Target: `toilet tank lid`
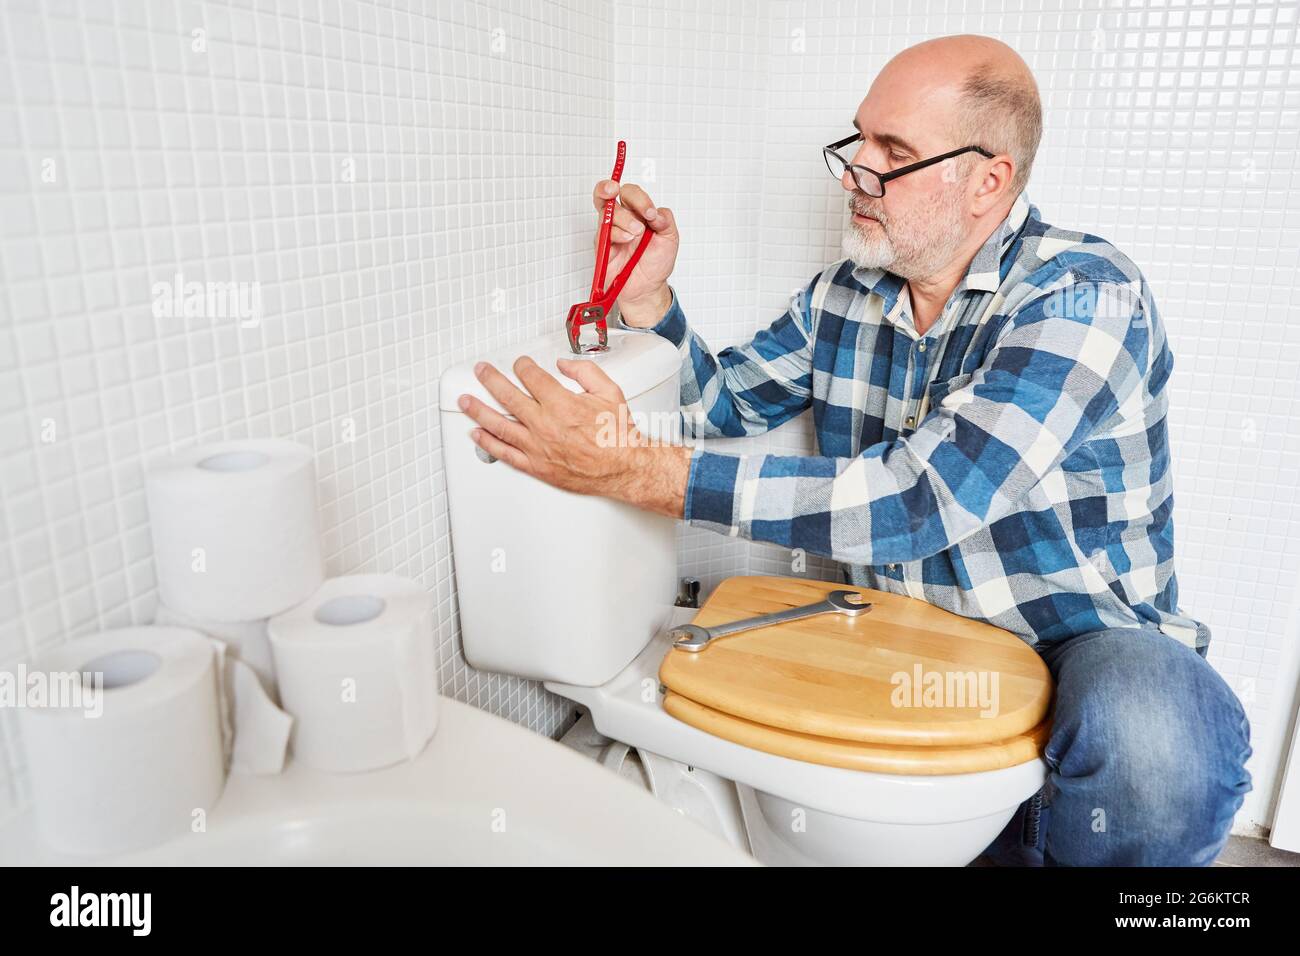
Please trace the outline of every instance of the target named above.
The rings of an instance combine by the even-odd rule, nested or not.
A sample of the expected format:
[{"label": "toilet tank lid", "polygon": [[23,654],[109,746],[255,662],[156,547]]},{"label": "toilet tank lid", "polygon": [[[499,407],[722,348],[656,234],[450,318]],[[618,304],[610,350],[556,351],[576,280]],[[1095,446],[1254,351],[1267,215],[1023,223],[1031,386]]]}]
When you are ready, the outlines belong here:
[{"label": "toilet tank lid", "polygon": [[576,357],[570,350],[563,330],[516,344],[500,347],[471,360],[451,366],[442,373],[439,385],[440,409],[458,412],[457,400],[464,392],[473,395],[498,411],[504,411],[475,376],[473,370],[478,361],[486,361],[493,365],[518,387],[523,387],[512,369],[515,359],[526,354],[573,393],[584,391],[579,384],[559,371],[556,362],[557,358],[570,358],[597,363],[623,391],[626,399],[630,400],[656,387],[679,372],[682,359],[676,347],[669,341],[654,333],[609,329],[609,351]]}]

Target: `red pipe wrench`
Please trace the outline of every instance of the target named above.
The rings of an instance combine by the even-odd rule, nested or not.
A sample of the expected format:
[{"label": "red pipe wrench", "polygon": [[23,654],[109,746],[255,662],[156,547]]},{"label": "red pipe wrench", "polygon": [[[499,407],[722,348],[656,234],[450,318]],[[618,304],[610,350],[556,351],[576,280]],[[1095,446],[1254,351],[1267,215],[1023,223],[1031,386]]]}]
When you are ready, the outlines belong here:
[{"label": "red pipe wrench", "polygon": [[[566,320],[566,328],[571,349],[575,354],[608,351],[607,317],[630,275],[653,237],[653,231],[647,226],[633,255],[606,290],[604,286],[611,248],[610,232],[617,200],[617,195],[605,202],[597,243],[594,275],[589,300],[572,306]],[[611,178],[616,182],[620,182],[626,155],[626,142],[619,140],[616,161]],[[585,346],[580,342],[583,324],[595,324],[598,342]]]}]

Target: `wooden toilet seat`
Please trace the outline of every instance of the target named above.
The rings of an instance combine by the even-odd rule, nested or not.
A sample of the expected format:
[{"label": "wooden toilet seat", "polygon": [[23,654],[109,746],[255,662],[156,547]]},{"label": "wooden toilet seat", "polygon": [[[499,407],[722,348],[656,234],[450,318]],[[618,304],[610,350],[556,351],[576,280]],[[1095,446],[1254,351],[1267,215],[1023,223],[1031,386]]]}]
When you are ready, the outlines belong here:
[{"label": "wooden toilet seat", "polygon": [[722,581],[692,621],[704,627],[812,603],[838,588],[862,593],[873,609],[855,617],[824,615],[721,638],[698,652],[671,649],[660,666],[659,679],[666,689],[663,706],[670,715],[715,736],[762,751],[809,762],[872,772],[915,775],[969,773],[1015,766],[1039,757],[1050,733],[1051,676],[1040,656],[1020,638],[1000,628],[956,615],[910,597],[834,583],[795,578],[743,576]]}]

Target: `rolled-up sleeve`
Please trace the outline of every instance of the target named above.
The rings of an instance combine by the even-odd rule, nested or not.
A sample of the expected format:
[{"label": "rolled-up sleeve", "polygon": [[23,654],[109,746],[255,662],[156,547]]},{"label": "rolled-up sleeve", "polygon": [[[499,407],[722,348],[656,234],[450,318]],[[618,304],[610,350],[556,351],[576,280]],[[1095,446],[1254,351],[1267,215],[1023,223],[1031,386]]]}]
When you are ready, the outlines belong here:
[{"label": "rolled-up sleeve", "polygon": [[1142,386],[1149,367],[1150,331],[1141,299],[1132,286],[1109,282],[1069,287],[1035,299],[1011,315],[985,361],[963,386],[947,394],[911,435],[870,446],[854,458],[764,455],[732,456],[696,449],[692,456],[684,516],[692,525],[823,555],[848,564],[879,564],[919,560],[946,549],[1009,513],[1019,499],[1093,435]]}]

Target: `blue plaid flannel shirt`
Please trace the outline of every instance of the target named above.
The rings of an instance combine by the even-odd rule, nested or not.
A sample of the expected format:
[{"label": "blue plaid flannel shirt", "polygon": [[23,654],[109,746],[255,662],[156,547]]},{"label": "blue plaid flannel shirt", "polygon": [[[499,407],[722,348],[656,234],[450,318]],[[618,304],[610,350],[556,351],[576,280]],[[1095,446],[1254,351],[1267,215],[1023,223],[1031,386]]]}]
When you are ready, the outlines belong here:
[{"label": "blue plaid flannel shirt", "polygon": [[1174,361],[1150,289],[1135,263],[1100,237],[1046,225],[1022,191],[1005,219],[978,252],[940,317],[924,335],[916,334],[905,280],[884,270],[856,268],[850,260],[835,262],[792,296],[787,312],[749,342],[713,353],[687,323],[677,298],[652,332],[676,344],[682,354],[681,399],[684,435],[689,439],[760,434],[812,408],[819,455],[723,455],[698,445],[692,453],[684,515],[689,524],[828,557],[842,564],[848,583],[911,596],[961,615],[990,622],[1034,644],[1110,627],[1153,627],[1193,648],[1209,645],[1209,627],[1181,613],[1173,558],[1172,483],[1166,426],[1167,382]]}]

